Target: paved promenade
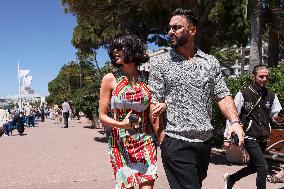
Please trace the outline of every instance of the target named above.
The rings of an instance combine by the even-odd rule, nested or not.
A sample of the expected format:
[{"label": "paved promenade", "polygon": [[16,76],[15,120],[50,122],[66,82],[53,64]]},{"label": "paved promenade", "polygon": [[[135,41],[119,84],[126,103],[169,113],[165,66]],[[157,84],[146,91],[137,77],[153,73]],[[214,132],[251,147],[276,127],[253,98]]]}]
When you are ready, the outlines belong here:
[{"label": "paved promenade", "polygon": [[[57,124],[52,120],[47,119],[44,123],[39,123],[33,128],[26,128],[24,136],[19,136],[16,130],[13,132],[13,136],[7,137],[0,137],[0,189],[82,189],[114,189],[114,180],[111,166],[108,160],[107,149],[107,144],[104,137],[101,133],[101,129],[92,129],[81,123],[77,120],[72,120],[68,129],[60,128],[63,126]],[[225,159],[222,155],[212,155],[207,178],[203,185],[203,189],[220,189],[224,188],[224,184],[222,175],[226,172],[232,173],[241,168],[240,166],[227,165]],[[166,179],[160,157],[159,156],[158,171],[159,177],[155,185],[155,189],[170,189]],[[251,175],[235,185],[235,189],[255,189],[255,179],[256,175]],[[274,184],[268,183],[268,189],[277,189],[284,188],[284,184]]]}]

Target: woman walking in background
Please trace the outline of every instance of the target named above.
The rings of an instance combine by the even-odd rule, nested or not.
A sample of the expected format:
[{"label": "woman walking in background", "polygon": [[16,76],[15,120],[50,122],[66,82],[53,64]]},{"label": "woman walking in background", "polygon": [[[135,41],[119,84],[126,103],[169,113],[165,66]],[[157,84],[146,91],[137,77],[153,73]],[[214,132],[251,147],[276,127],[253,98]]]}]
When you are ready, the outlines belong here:
[{"label": "woman walking in background", "polygon": [[[138,70],[137,66],[149,59],[145,52],[145,47],[137,36],[133,35],[127,35],[114,40],[109,47],[108,51],[112,64],[117,69],[112,73],[108,73],[102,80],[100,92],[99,113],[100,120],[104,124],[112,127],[111,136],[109,140],[109,153],[116,181],[116,189],[121,189],[128,188],[133,189],[135,185],[139,185],[139,189],[153,189],[154,182],[157,177],[157,151],[154,139],[154,135],[151,128],[149,120],[149,107],[151,99],[151,93],[147,85],[147,76]],[[111,117],[108,116],[109,110],[109,103],[110,105]]]}]

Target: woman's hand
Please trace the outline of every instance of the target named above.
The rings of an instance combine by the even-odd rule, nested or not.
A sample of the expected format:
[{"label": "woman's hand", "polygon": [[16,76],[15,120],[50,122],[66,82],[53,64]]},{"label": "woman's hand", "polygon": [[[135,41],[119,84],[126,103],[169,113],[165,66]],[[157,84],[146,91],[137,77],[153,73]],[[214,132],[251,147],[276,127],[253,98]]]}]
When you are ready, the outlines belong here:
[{"label": "woman's hand", "polygon": [[132,112],[132,109],[126,116],[122,122],[121,121],[120,128],[125,129],[133,129],[130,121],[129,120],[129,116]]},{"label": "woman's hand", "polygon": [[121,128],[126,129],[134,129],[135,127],[135,125],[139,125],[140,121],[141,123],[141,119],[140,116],[137,122],[133,122],[131,123],[129,119],[129,117],[132,112],[132,109],[126,116],[122,122],[121,123]]},{"label": "woman's hand", "polygon": [[152,115],[154,118],[158,117],[164,113],[167,108],[167,107],[166,103],[156,103],[153,108],[152,111]]}]

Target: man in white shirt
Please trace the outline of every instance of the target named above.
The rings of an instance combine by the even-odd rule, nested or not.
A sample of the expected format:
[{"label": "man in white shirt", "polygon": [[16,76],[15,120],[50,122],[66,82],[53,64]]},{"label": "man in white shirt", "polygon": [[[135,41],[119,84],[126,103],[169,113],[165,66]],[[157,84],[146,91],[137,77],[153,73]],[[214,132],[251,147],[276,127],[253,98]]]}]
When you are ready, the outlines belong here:
[{"label": "man in white shirt", "polygon": [[62,105],[62,110],[64,122],[64,128],[68,128],[68,122],[69,114],[70,106],[66,99],[64,99],[64,103]]},{"label": "man in white shirt", "polygon": [[32,108],[32,107],[28,102],[24,109],[24,113],[27,118],[27,125],[29,128],[32,124],[33,128],[35,126],[34,123]]},{"label": "man in white shirt", "polygon": [[[243,127],[245,134],[244,146],[250,156],[250,161],[247,166],[244,167],[235,173],[231,174],[227,173],[224,176],[226,184],[226,189],[232,189],[235,183],[245,177],[256,172],[256,183],[257,189],[266,189],[266,179],[268,172],[268,166],[264,154],[271,129],[270,125],[272,121],[278,123],[284,122],[284,115],[279,113],[282,108],[277,96],[276,93],[267,87],[269,76],[269,69],[264,65],[258,65],[254,67],[252,74],[252,84],[244,89],[238,92],[235,97],[235,103],[240,116],[243,121]],[[231,144],[226,141],[224,144],[225,148],[229,148]],[[226,127],[229,128],[230,124]]]}]

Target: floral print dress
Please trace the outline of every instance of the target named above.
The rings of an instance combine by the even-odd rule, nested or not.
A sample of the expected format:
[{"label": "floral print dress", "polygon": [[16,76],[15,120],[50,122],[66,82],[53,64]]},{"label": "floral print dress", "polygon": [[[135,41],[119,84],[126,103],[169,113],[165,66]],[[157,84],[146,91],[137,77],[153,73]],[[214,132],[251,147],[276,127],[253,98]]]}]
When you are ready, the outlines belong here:
[{"label": "floral print dress", "polygon": [[111,112],[112,118],[118,121],[122,121],[130,110],[141,118],[140,129],[124,129],[113,127],[112,130],[112,134],[109,141],[109,148],[108,150],[116,181],[116,189],[120,189],[129,188],[157,178],[157,151],[154,139],[154,137],[149,120],[149,107],[151,100],[151,92],[146,84],[147,80],[144,73],[140,73],[134,87],[129,83],[127,77],[123,76],[120,70],[117,70],[114,74],[117,81],[117,87],[113,90],[111,100]]}]

